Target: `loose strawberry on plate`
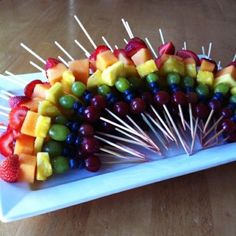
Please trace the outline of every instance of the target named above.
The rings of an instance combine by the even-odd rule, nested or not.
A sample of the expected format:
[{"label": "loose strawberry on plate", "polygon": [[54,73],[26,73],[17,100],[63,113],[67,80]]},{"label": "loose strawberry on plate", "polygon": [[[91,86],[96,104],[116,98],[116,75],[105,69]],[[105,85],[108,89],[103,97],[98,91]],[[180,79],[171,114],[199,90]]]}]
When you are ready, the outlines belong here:
[{"label": "loose strawberry on plate", "polygon": [[18,107],[20,106],[13,108],[9,114],[9,126],[11,129],[18,130],[20,129],[27,113],[28,109],[29,108],[23,107]]},{"label": "loose strawberry on plate", "polygon": [[18,106],[19,106],[24,103],[30,101],[30,98],[26,96],[12,96],[14,97],[10,97],[9,100],[9,104],[10,108],[14,108]]},{"label": "loose strawberry on plate", "polygon": [[14,135],[12,130],[10,129],[7,130],[7,131],[3,133],[0,137],[0,154],[1,154],[6,157],[8,157],[8,156],[13,154],[14,139]]},{"label": "loose strawberry on plate", "polygon": [[3,160],[0,164],[0,178],[5,181],[8,182],[12,183],[17,181],[18,180],[19,172],[19,165],[20,167],[19,161],[19,157],[16,155],[12,155],[7,158],[8,159]]}]

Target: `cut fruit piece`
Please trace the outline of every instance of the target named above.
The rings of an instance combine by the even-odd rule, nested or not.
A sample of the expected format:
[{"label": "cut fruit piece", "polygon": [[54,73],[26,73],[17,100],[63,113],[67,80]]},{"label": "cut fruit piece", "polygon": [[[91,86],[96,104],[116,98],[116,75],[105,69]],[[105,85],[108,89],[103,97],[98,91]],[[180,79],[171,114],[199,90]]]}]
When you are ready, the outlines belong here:
[{"label": "cut fruit piece", "polygon": [[159,47],[158,48],[158,52],[159,56],[164,55],[162,54],[166,54],[173,55],[175,52],[175,48],[172,42],[168,42],[163,44]]},{"label": "cut fruit piece", "polygon": [[47,76],[50,84],[53,85],[57,82],[60,82],[62,78],[62,76],[65,70],[67,70],[66,66],[64,64],[60,63],[59,63],[53,67],[48,69],[47,72]]},{"label": "cut fruit piece", "polygon": [[14,154],[20,155],[21,154],[27,154],[32,155],[34,152],[34,144],[35,138],[27,135],[22,134],[18,136],[15,143]]},{"label": "cut fruit piece", "polygon": [[140,77],[144,77],[151,73],[158,71],[157,67],[154,60],[152,59],[148,61],[147,61],[144,63],[138,66],[137,65],[137,70],[140,76]]},{"label": "cut fruit piece", "polygon": [[36,125],[39,115],[38,113],[30,111],[28,111],[25,118],[21,128],[21,133],[27,135],[34,137],[36,137],[35,132]]},{"label": "cut fruit piece", "polygon": [[44,181],[49,177],[52,175],[52,167],[50,161],[49,154],[46,152],[41,152],[37,153],[37,168],[36,179],[40,181]]},{"label": "cut fruit piece", "polygon": [[34,80],[32,81],[25,86],[24,91],[25,96],[29,97],[30,99],[32,95],[35,87],[37,84],[42,84],[44,83],[40,80]]},{"label": "cut fruit piece", "polygon": [[216,68],[216,64],[211,61],[207,59],[202,59],[201,62],[200,68],[199,70],[203,71],[214,72]]},{"label": "cut fruit piece", "polygon": [[167,75],[169,73],[173,72],[178,73],[182,76],[186,75],[185,74],[185,66],[183,61],[179,60],[179,57],[169,55],[168,59],[164,62],[160,69],[160,74],[163,75]]},{"label": "cut fruit piece", "polygon": [[27,113],[28,109],[29,108],[23,107],[19,107],[19,106],[14,108],[10,111],[9,116],[9,127],[12,129],[16,130],[20,130],[21,127]]},{"label": "cut fruit piece", "polygon": [[47,92],[46,96],[46,100],[47,100],[55,104],[58,104],[59,98],[63,96],[64,95],[62,85],[62,84],[58,82],[54,84]]},{"label": "cut fruit piece", "polygon": [[137,37],[135,37],[129,40],[127,45],[125,46],[125,50],[126,54],[128,57],[132,57],[135,54],[141,49],[143,48],[147,48],[147,46],[145,42],[141,39]]},{"label": "cut fruit piece", "polygon": [[1,154],[5,157],[7,157],[13,154],[14,140],[15,142],[13,133],[10,129],[8,130],[2,134],[1,133],[0,140],[0,154]]},{"label": "cut fruit piece", "polygon": [[38,154],[37,153],[42,151],[42,149],[44,142],[44,138],[38,137],[36,137],[34,144],[34,154]]},{"label": "cut fruit piece", "polygon": [[42,115],[46,116],[53,117],[60,115],[61,115],[61,113],[59,109],[58,109],[56,105],[55,105],[49,101],[45,100],[39,102],[38,111],[39,114]]},{"label": "cut fruit piece", "polygon": [[15,108],[16,106],[20,106],[22,104],[31,100],[32,99],[26,96],[12,96],[14,97],[10,97],[9,100],[9,104],[10,108]]},{"label": "cut fruit piece", "polygon": [[117,62],[118,60],[115,56],[111,51],[106,51],[104,52],[103,52],[97,55],[96,65],[97,69],[101,70],[102,71],[103,71],[110,66]]},{"label": "cut fruit piece", "polygon": [[134,64],[131,59],[127,56],[125,50],[123,49],[116,49],[114,50],[114,54],[118,59],[118,60],[122,62],[126,65],[133,65],[134,67]]},{"label": "cut fruit piece", "polygon": [[51,118],[49,117],[40,115],[38,118],[35,129],[35,133],[36,137],[46,138],[47,135],[51,124]]},{"label": "cut fruit piece", "polygon": [[193,51],[189,50],[178,50],[176,53],[176,55],[184,59],[187,58],[193,58],[195,61],[197,66],[200,66],[200,59],[198,57]]},{"label": "cut fruit piece", "polygon": [[186,76],[189,76],[193,78],[196,78],[197,74],[196,62],[195,61],[193,58],[188,58],[184,59],[185,66],[185,70]]},{"label": "cut fruit piece", "polygon": [[91,75],[88,79],[87,86],[88,89],[92,89],[103,84],[102,77],[102,72],[99,70],[96,71],[96,72]]},{"label": "cut fruit piece", "polygon": [[33,92],[32,97],[33,98],[40,98],[45,99],[47,92],[50,88],[51,87],[50,84],[46,83],[42,84],[36,84],[36,85]]},{"label": "cut fruit piece", "polygon": [[124,75],[126,77],[133,77],[138,76],[138,73],[136,67],[134,65],[130,65],[124,64],[124,72],[125,70]]},{"label": "cut fruit piece", "polygon": [[44,100],[43,99],[38,97],[34,97],[32,98],[28,101],[27,102],[23,102],[19,105],[22,107],[25,107],[32,111],[37,112],[38,112],[38,107],[40,102]]},{"label": "cut fruit piece", "polygon": [[125,73],[124,68],[124,64],[121,62],[119,61],[117,62],[111,66],[110,66],[105,70],[102,73],[102,78],[103,84],[105,84],[109,86],[114,86],[116,81],[119,76],[124,76]]},{"label": "cut fruit piece", "polygon": [[134,54],[131,58],[135,65],[137,66],[142,64],[146,62],[147,61],[152,59],[152,55],[149,49],[147,48],[143,48],[141,49]]},{"label": "cut fruit piece", "polygon": [[205,84],[211,87],[213,86],[214,80],[214,74],[212,72],[204,71],[200,71],[199,69],[197,76],[197,81],[200,83]]},{"label": "cut fruit piece", "polygon": [[63,74],[63,77],[61,82],[62,84],[63,90],[64,92],[69,94],[70,92],[71,94],[71,87],[72,85],[75,81],[75,77],[71,71],[70,70],[66,70]]},{"label": "cut fruit piece", "polygon": [[36,156],[24,154],[20,154],[19,156],[20,168],[19,172],[19,176],[18,180],[23,182],[34,183],[35,179],[36,165]]},{"label": "cut fruit piece", "polygon": [[223,69],[218,72],[217,73],[215,77],[216,77],[214,83],[215,81],[215,86],[219,84],[220,83],[224,83],[228,84],[232,88],[236,86],[236,66],[235,68],[232,64],[231,66],[229,66]]},{"label": "cut fruit piece", "polygon": [[87,82],[89,75],[89,59],[83,59],[79,60],[75,60],[68,63],[69,65],[69,69],[73,74],[75,76],[75,80],[83,82],[85,84],[87,84]]}]

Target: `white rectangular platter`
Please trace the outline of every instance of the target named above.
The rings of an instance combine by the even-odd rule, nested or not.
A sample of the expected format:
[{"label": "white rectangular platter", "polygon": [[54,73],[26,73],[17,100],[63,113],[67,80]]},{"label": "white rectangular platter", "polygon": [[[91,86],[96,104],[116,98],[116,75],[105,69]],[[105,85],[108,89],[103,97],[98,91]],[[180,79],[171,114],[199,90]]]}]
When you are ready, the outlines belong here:
[{"label": "white rectangular platter", "polygon": [[[150,158],[154,160],[140,164],[131,164],[111,166],[106,166],[96,173],[89,173],[85,170],[80,170],[72,171],[65,175],[54,177],[45,183],[32,186],[23,183],[9,184],[0,180],[0,220],[4,222],[9,222],[42,214],[71,206],[116,193],[153,183],[217,166],[236,161],[236,144],[233,143],[197,152],[197,153],[190,157],[184,154],[177,155],[173,157],[161,159],[153,154]],[[0,79],[0,88],[17,93],[23,89],[11,83],[5,79]],[[27,81],[35,79],[45,79],[41,73],[19,75]],[[1,99],[0,104],[4,104]]]}]

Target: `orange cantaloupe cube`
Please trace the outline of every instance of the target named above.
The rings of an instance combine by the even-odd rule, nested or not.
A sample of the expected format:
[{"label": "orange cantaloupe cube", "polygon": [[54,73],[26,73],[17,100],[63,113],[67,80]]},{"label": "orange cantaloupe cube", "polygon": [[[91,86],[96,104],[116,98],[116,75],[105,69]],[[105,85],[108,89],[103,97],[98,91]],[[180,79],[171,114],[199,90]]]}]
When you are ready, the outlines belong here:
[{"label": "orange cantaloupe cube", "polygon": [[131,57],[132,60],[136,66],[140,65],[146,62],[147,61],[152,59],[152,56],[150,50],[146,48],[142,48]]},{"label": "orange cantaloupe cube", "polygon": [[35,138],[27,135],[21,134],[20,136],[16,138],[16,140],[14,150],[14,154],[20,155],[20,154],[24,153],[25,154],[30,154],[30,155],[34,153],[34,144]]},{"label": "orange cantaloupe cube", "polygon": [[234,79],[235,81],[236,79],[236,67],[232,65],[230,66],[228,66],[224,68],[218,72],[217,71],[216,78],[221,76],[225,74],[230,74]]},{"label": "orange cantaloupe cube", "polygon": [[36,169],[36,156],[24,154],[20,154],[19,157],[20,166],[19,170],[19,174],[18,181],[32,183],[34,183],[35,179]]},{"label": "orange cantaloupe cube", "polygon": [[27,135],[34,137],[36,137],[35,132],[35,130],[38,118],[39,118],[39,114],[35,112],[29,111],[27,113],[24,121],[21,128],[21,133]]},{"label": "orange cantaloupe cube", "polygon": [[45,99],[48,89],[49,91],[50,85],[51,84],[36,84],[36,85],[33,92],[32,97],[35,98],[40,98]]},{"label": "orange cantaloupe cube", "polygon": [[215,64],[210,62],[211,61],[205,60],[203,59],[201,62],[200,69],[198,70],[204,71],[213,72],[215,68]]},{"label": "orange cantaloupe cube", "polygon": [[221,83],[225,83],[229,85],[231,88],[236,87],[236,66],[235,68],[232,64],[231,66],[229,66],[221,70],[216,74],[214,82],[215,86]]},{"label": "orange cantaloupe cube", "polygon": [[36,112],[38,112],[38,107],[40,102],[44,100],[43,99],[38,97],[33,97],[30,99],[31,100],[24,103],[20,105],[23,107],[26,107],[30,110]]},{"label": "orange cantaloupe cube", "polygon": [[69,69],[73,74],[75,76],[75,80],[78,81],[83,82],[81,83],[87,84],[87,82],[89,75],[89,60],[87,59],[82,59],[78,60],[71,61],[67,64],[69,64]]},{"label": "orange cantaloupe cube", "polygon": [[48,69],[47,72],[47,76],[50,84],[53,85],[57,82],[60,82],[62,78],[62,76],[65,70],[67,70],[66,66],[64,64],[60,63],[57,64],[57,65],[52,68]]},{"label": "orange cantaloupe cube", "polygon": [[103,71],[108,67],[112,65],[118,61],[117,57],[109,50],[102,52],[97,55],[96,64],[97,69],[101,70],[102,71]]}]

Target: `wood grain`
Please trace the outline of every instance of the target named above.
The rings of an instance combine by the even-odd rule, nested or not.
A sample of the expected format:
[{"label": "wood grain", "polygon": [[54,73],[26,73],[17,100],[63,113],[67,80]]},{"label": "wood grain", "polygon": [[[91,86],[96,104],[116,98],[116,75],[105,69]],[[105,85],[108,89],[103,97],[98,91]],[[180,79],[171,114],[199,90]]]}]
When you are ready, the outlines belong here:
[{"label": "wood grain", "polygon": [[[201,45],[208,46],[209,41],[213,41],[212,56],[224,64],[229,62],[236,51],[235,43],[236,33],[235,27],[236,19],[236,0],[192,0],[174,1],[170,0],[128,1],[122,0],[78,1],[70,0],[66,1],[0,0],[0,73],[8,70],[14,73],[26,73],[36,71],[27,62],[32,59],[40,64],[19,46],[20,41],[31,47],[44,58],[61,55],[65,57],[52,43],[57,40],[75,57],[82,57],[83,53],[74,45],[73,40],[77,39],[89,50],[93,49],[73,19],[73,14],[78,14],[97,44],[101,43],[101,36],[105,35],[112,45],[117,44],[123,47],[123,38],[128,37],[121,24],[121,17],[127,18],[135,34],[141,37],[148,36],[153,45],[161,44],[158,32],[159,26],[163,29],[166,40],[173,40],[178,49],[183,46],[183,41],[187,40],[187,47],[200,53]],[[223,236],[221,235],[236,236],[236,190],[235,186],[236,178],[236,163],[223,166],[143,187],[51,213],[29,219],[7,224],[0,223],[0,236],[74,235],[92,235],[115,236],[125,235],[129,236],[156,235]]]}]

